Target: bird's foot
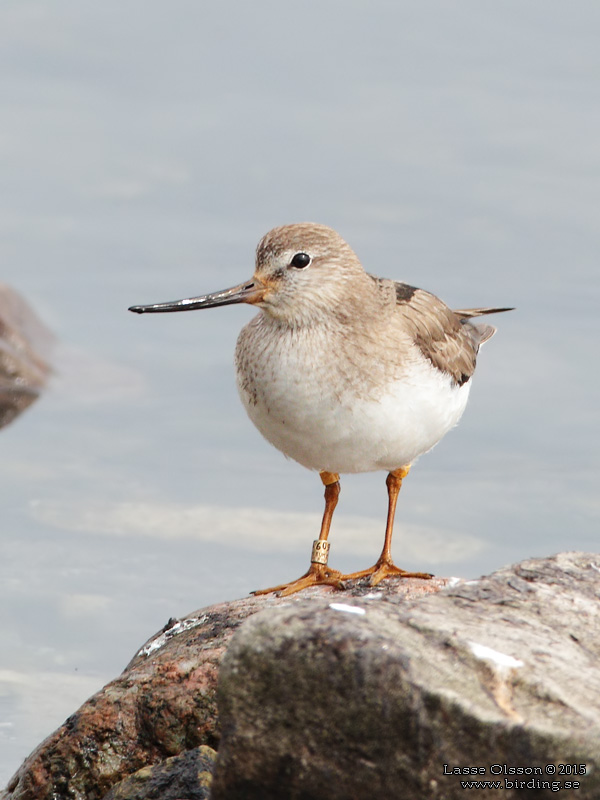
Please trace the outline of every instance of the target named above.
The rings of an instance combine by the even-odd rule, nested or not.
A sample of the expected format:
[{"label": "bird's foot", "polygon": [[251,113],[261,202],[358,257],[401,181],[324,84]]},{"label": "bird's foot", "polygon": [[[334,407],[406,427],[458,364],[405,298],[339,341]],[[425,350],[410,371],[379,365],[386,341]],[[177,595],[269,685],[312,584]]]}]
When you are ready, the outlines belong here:
[{"label": "bird's foot", "polygon": [[392,562],[385,559],[380,559],[374,566],[367,569],[353,573],[341,575],[339,579],[343,581],[359,579],[365,577],[370,576],[369,584],[374,587],[387,577],[431,579],[433,575],[429,573],[415,572],[406,571],[396,566]]},{"label": "bird's foot", "polygon": [[326,566],[326,565],[313,563],[307,572],[297,580],[279,585],[265,590],[257,590],[250,593],[256,596],[276,592],[281,597],[288,596],[311,586],[326,585],[339,589],[343,588],[341,573]]}]

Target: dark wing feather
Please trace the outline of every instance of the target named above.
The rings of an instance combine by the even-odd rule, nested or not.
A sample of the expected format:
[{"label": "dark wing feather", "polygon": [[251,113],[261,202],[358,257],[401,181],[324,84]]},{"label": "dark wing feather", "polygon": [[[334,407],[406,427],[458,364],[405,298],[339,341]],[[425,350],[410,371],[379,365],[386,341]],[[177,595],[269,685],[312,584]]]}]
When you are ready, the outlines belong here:
[{"label": "dark wing feather", "polygon": [[450,375],[456,384],[462,385],[469,380],[475,369],[477,352],[481,343],[492,336],[496,329],[488,325],[479,327],[471,324],[465,318],[476,315],[468,312],[461,316],[461,312],[456,313],[438,298],[428,292],[395,281],[397,308],[403,316],[407,328],[422,353],[437,369]]}]

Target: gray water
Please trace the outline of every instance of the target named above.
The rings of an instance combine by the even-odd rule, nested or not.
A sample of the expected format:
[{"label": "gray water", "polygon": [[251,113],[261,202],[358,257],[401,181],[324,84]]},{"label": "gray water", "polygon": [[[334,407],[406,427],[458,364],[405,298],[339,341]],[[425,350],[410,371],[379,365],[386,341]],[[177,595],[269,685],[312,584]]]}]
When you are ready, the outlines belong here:
[{"label": "gray water", "polygon": [[[414,467],[403,488],[394,543],[396,560],[405,567],[470,578],[519,560],[567,549],[596,550],[598,506],[598,211],[600,206],[599,5],[593,2],[423,2],[349,1],[176,3],[9,0],[0,6],[0,221],[1,279],[22,293],[57,336],[54,376],[47,394],[1,433],[0,624],[0,780],[5,781],[31,749],[127,663],[133,652],[169,618],[299,575],[305,569],[323,505],[320,480],[272,449],[250,425],[236,396],[231,358],[238,330],[254,313],[248,307],[141,318],[126,312],[130,304],[169,300],[230,286],[251,276],[256,241],[273,225],[310,219],[334,226],[355,248],[369,271],[429,289],[454,306],[515,305],[518,311],[497,318],[498,334],[482,351],[468,409],[459,427]],[[374,562],[382,543],[386,496],[383,474],[345,477],[332,533],[332,565],[350,571]]]}]

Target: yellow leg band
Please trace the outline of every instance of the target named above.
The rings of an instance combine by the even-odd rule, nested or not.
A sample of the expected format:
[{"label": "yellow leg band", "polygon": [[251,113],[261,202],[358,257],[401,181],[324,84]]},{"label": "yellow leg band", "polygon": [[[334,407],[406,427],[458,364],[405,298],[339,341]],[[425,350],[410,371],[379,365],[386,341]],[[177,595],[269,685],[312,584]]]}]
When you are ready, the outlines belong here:
[{"label": "yellow leg band", "polygon": [[324,471],[320,471],[320,476],[322,483],[326,486],[330,485],[334,483],[339,482],[340,477],[338,473],[332,473]]},{"label": "yellow leg band", "polygon": [[311,563],[321,564],[326,565],[328,561],[328,557],[330,548],[330,544],[328,541],[319,539],[313,542],[311,559]]}]

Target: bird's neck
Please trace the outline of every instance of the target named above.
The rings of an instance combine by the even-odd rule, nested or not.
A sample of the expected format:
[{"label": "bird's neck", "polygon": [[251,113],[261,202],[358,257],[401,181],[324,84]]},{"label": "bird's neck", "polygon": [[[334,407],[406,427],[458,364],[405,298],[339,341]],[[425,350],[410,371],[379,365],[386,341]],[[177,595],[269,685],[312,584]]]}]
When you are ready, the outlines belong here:
[{"label": "bird's neck", "polygon": [[314,291],[303,291],[301,298],[296,294],[287,299],[283,298],[275,305],[266,305],[261,309],[266,324],[275,328],[295,330],[304,329],[326,330],[347,329],[348,325],[360,320],[371,320],[379,318],[385,304],[385,299],[382,295],[378,285],[368,274],[364,273],[359,276],[355,276],[349,281],[315,287]]}]

